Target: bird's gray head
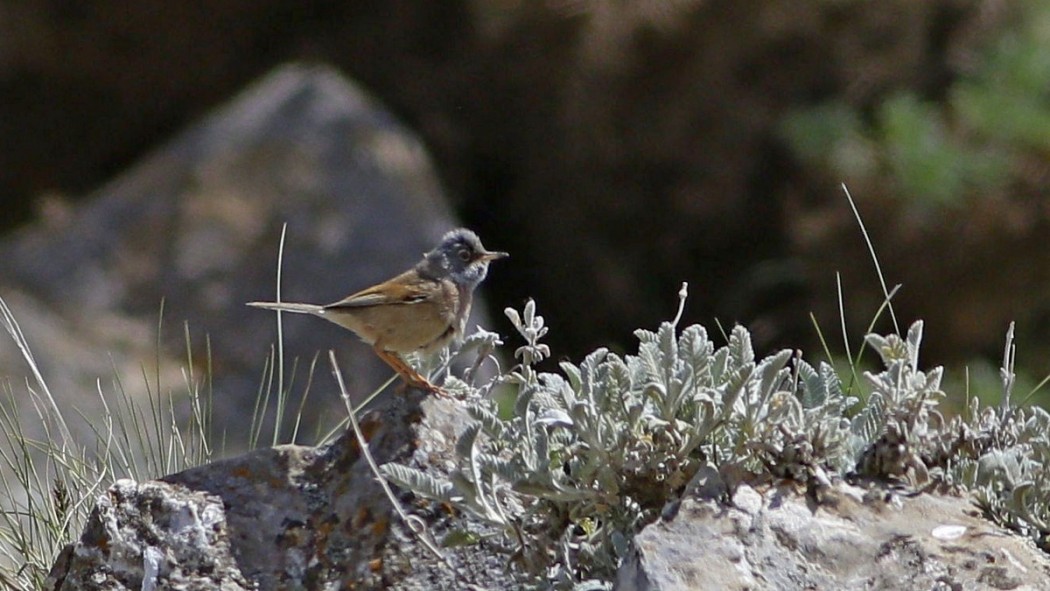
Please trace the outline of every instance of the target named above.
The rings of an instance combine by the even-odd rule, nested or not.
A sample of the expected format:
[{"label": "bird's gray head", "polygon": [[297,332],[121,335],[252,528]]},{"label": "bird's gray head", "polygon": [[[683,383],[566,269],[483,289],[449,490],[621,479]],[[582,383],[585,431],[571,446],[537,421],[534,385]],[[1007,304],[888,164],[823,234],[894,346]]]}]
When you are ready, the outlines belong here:
[{"label": "bird's gray head", "polygon": [[486,278],[489,262],[509,256],[508,253],[487,251],[475,233],[467,229],[461,228],[446,233],[437,247],[427,253],[417,268],[422,274],[439,279],[449,277],[455,284],[473,289]]}]

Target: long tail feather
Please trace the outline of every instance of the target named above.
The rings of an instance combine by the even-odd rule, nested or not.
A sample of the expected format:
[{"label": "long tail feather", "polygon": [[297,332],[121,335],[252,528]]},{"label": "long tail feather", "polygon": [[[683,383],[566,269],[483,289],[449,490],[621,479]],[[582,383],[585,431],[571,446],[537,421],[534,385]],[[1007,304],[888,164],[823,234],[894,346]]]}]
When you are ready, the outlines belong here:
[{"label": "long tail feather", "polygon": [[322,306],[311,304],[296,303],[276,302],[250,302],[246,305],[253,307],[265,309],[296,313],[314,314],[322,311]]}]

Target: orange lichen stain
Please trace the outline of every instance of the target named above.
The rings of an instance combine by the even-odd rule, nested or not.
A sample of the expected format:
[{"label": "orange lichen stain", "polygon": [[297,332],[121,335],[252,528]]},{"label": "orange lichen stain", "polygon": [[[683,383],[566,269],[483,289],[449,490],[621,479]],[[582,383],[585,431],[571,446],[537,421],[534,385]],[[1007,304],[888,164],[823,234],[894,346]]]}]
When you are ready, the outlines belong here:
[{"label": "orange lichen stain", "polygon": [[354,456],[354,457],[359,456],[360,446],[357,439],[353,438],[348,441],[347,446],[347,455]]},{"label": "orange lichen stain", "polygon": [[351,520],[351,528],[356,530],[364,528],[367,523],[371,521],[372,517],[371,511],[366,507],[360,507]]},{"label": "orange lichen stain", "polygon": [[382,558],[377,558],[369,561],[368,565],[370,569],[373,573],[378,572],[383,568],[383,562]]},{"label": "orange lichen stain", "polygon": [[376,536],[380,536],[384,535],[387,531],[389,527],[389,520],[386,516],[379,519],[372,525],[371,530],[372,534]]},{"label": "orange lichen stain", "polygon": [[365,440],[370,442],[375,434],[382,425],[381,421],[377,415],[370,414],[362,419],[360,426]]}]

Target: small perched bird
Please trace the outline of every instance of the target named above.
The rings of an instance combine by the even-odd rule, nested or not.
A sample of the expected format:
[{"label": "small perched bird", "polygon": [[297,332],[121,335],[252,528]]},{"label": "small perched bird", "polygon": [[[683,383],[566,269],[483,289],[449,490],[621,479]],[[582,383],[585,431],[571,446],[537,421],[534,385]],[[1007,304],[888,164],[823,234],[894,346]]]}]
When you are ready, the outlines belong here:
[{"label": "small perched bird", "polygon": [[453,339],[462,335],[471,308],[473,291],[485,279],[490,261],[510,256],[506,253],[486,251],[476,233],[460,227],[445,234],[440,243],[411,269],[386,281],[327,305],[275,302],[249,302],[248,306],[288,312],[313,314],[350,330],[372,347],[377,355],[400,375],[409,386],[440,394],[445,393],[407,364],[399,355],[416,351],[427,353],[440,349]]}]

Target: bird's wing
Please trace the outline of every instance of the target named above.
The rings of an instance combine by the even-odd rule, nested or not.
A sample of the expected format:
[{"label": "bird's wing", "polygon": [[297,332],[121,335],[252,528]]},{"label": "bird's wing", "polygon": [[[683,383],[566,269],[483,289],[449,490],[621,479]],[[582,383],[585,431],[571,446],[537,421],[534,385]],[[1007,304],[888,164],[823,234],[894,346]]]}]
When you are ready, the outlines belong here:
[{"label": "bird's wing", "polygon": [[344,299],[324,306],[324,309],[357,308],[381,305],[404,305],[421,303],[434,297],[441,289],[431,281],[423,279],[413,272],[409,271],[392,279],[350,295]]}]

